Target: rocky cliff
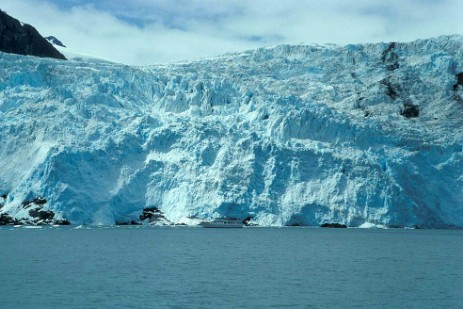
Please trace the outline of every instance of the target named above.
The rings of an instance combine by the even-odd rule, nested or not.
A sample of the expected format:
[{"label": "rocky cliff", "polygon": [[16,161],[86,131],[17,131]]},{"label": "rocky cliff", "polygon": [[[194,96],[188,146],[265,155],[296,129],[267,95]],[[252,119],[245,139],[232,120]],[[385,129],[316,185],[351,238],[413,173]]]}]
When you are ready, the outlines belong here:
[{"label": "rocky cliff", "polygon": [[60,59],[67,59],[59,52],[45,39],[41,35],[35,28],[27,24],[23,24],[19,21],[13,18],[4,12],[0,10],[0,51],[7,53],[53,58]]}]

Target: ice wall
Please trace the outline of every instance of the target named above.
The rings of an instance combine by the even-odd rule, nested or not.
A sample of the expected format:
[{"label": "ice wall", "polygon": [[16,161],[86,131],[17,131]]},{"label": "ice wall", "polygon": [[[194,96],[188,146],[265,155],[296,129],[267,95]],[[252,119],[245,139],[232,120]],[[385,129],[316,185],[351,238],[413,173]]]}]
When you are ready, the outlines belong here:
[{"label": "ice wall", "polygon": [[210,218],[218,216],[253,216],[253,221],[262,225],[317,225],[327,222],[338,222],[353,226],[373,225],[439,227],[463,226],[463,83],[458,79],[463,70],[463,37],[446,36],[413,42],[339,46],[331,45],[288,45],[262,49],[201,61],[149,67],[131,67],[94,60],[55,61],[0,53],[0,194],[5,196],[0,211],[19,219],[29,216],[24,204],[42,196],[47,202],[43,207],[76,224],[110,224],[136,219],[145,207],[158,207],[171,222],[187,222],[189,218]]}]

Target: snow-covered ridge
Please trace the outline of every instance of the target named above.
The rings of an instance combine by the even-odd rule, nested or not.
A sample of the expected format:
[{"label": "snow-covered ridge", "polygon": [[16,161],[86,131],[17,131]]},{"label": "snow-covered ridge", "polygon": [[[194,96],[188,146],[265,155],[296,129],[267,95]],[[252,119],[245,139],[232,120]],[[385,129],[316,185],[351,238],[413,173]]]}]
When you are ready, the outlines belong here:
[{"label": "snow-covered ridge", "polygon": [[[59,220],[66,219],[73,223],[111,224],[136,220],[145,208],[160,209],[169,221],[190,223],[193,218],[210,218],[220,216],[253,216],[253,221],[262,225],[317,225],[327,222],[338,222],[353,226],[415,226],[430,227],[463,226],[463,86],[458,74],[463,73],[463,37],[445,36],[408,43],[336,46],[332,45],[289,45],[266,48],[196,62],[144,67],[133,67],[86,59],[58,61],[0,53],[0,195],[4,195],[0,211],[19,220],[30,220],[31,205],[39,212],[53,211]],[[45,199],[47,203],[33,204],[36,198]]]},{"label": "snow-covered ridge", "polygon": [[92,55],[85,53],[79,51],[72,48],[70,48],[66,46],[57,38],[53,36],[47,36],[49,37],[45,37],[45,38],[49,43],[53,45],[53,47],[63,55],[67,58],[66,59],[77,61],[84,61],[97,62],[99,61],[104,62],[108,62],[112,63],[111,61]]}]

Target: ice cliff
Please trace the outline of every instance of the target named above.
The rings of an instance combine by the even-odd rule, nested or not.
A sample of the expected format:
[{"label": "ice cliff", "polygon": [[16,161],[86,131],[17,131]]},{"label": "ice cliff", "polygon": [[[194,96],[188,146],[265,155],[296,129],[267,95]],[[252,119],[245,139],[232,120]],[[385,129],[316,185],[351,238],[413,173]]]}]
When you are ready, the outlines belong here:
[{"label": "ice cliff", "polygon": [[54,220],[67,220],[75,224],[109,224],[138,220],[144,209],[160,212],[171,222],[187,222],[193,218],[211,218],[219,216],[253,217],[254,222],[261,225],[316,225],[333,222],[354,226],[384,225],[388,226],[463,227],[463,38],[459,36],[444,36],[438,38],[407,43],[389,43],[339,46],[333,45],[287,45],[260,49],[201,61],[144,67],[132,67],[95,60],[74,59],[67,62],[0,53],[0,213],[19,222],[50,222]]}]

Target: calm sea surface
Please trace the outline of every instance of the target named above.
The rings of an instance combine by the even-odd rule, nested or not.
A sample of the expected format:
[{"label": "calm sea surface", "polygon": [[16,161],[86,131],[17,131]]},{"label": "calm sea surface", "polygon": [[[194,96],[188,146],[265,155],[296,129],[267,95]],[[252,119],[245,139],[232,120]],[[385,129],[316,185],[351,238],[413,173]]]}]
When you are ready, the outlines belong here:
[{"label": "calm sea surface", "polygon": [[33,229],[2,227],[0,231],[0,308],[268,308],[463,308],[463,231],[445,230],[375,230],[353,229],[286,228],[211,229],[180,227],[125,227],[74,229],[69,227]]}]

